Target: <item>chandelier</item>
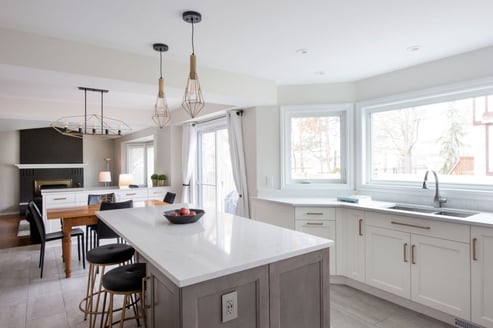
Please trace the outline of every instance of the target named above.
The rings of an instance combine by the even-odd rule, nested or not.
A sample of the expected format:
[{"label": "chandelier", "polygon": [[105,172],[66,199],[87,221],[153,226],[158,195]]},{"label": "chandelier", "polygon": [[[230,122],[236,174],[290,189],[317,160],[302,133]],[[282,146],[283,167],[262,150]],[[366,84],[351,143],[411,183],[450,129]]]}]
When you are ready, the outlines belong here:
[{"label": "chandelier", "polygon": [[[103,98],[103,94],[108,92],[108,90],[97,89],[84,87],[78,87],[78,89],[84,91],[84,115],[63,117],[52,123],[51,126],[61,134],[73,137],[81,138],[85,135],[94,135],[112,138],[119,137],[126,133],[130,132],[131,128],[124,122],[120,120],[104,117]],[[101,101],[101,107],[100,114],[92,114],[88,115],[87,110],[87,91],[100,93]]]}]

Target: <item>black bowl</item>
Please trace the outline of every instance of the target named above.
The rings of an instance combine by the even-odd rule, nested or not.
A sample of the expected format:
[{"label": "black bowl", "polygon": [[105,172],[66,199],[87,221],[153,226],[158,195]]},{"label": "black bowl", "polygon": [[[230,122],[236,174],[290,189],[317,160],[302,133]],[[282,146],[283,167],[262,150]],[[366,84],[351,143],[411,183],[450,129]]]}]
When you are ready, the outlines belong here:
[{"label": "black bowl", "polygon": [[179,213],[180,209],[176,210],[166,211],[162,214],[172,223],[177,224],[184,224],[193,223],[199,220],[204,214],[204,210],[198,209],[190,209],[190,211],[195,211],[197,215],[189,216],[178,216],[180,215],[174,216],[170,214],[175,213]]}]

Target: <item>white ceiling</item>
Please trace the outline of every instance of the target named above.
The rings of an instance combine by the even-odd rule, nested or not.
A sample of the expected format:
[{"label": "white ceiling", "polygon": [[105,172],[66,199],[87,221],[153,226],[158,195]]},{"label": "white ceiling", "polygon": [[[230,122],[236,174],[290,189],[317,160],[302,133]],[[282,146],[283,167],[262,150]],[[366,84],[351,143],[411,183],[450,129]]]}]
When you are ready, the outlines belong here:
[{"label": "white ceiling", "polygon": [[[191,51],[191,25],[184,22],[180,16],[187,10],[196,10],[202,14],[203,20],[195,26],[195,46],[199,67],[209,67],[271,80],[280,85],[345,82],[358,80],[461,53],[493,45],[493,0],[371,0],[306,0],[302,1],[286,0],[220,0],[210,1],[188,0],[148,0],[144,1],[126,0],[93,0],[77,1],[55,0],[0,0],[0,27],[28,32],[151,56],[156,56],[150,45],[156,42],[167,43],[171,49],[164,56],[177,61],[187,62]],[[156,86],[128,85],[118,87],[123,92],[114,98],[114,105],[122,104],[140,106],[154,102]],[[7,67],[0,67],[0,85],[3,94],[17,95],[29,89],[29,81],[11,81]],[[37,91],[44,96],[60,97],[61,90],[51,92],[47,86]],[[67,100],[80,102],[80,93],[67,91]],[[419,51],[407,51],[408,47],[420,46]],[[307,54],[298,54],[297,49],[307,49]],[[59,76],[54,80],[75,78]]]}]

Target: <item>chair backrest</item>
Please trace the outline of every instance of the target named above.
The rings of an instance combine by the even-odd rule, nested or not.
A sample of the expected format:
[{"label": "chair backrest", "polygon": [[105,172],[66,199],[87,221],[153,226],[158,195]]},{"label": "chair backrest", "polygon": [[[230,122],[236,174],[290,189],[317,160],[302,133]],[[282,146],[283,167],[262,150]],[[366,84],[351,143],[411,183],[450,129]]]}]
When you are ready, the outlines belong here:
[{"label": "chair backrest", "polygon": [[[100,220],[98,220],[96,227],[97,239],[106,239],[117,238],[120,236],[113,231],[113,230]],[[130,201],[118,202],[114,203],[102,202],[100,209],[101,211],[119,209],[129,208],[133,208],[133,200],[128,200]]]},{"label": "chair backrest", "polygon": [[40,212],[34,201],[30,201],[28,204],[28,209],[34,221],[39,232],[39,235],[41,243],[45,243],[46,239],[46,233],[44,224],[41,213]]},{"label": "chair backrest", "polygon": [[176,196],[176,194],[171,192],[167,192],[163,200],[165,202],[170,203],[168,204],[173,204]]},{"label": "chair backrest", "polygon": [[115,194],[113,193],[109,193],[105,194],[89,194],[88,197],[88,205],[95,205],[100,204],[105,202],[110,203],[114,203],[115,201]]}]

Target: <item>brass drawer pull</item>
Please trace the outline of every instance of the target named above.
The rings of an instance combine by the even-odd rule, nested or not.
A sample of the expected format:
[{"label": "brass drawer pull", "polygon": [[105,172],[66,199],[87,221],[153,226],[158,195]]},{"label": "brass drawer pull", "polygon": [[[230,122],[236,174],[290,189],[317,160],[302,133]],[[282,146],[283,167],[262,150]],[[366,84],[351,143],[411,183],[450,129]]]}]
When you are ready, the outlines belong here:
[{"label": "brass drawer pull", "polygon": [[406,243],[404,243],[403,248],[403,260],[406,264],[408,262],[407,257],[407,248],[408,244]]},{"label": "brass drawer pull", "polygon": [[306,225],[315,225],[319,226],[323,225],[323,222],[306,222]]},{"label": "brass drawer pull", "polygon": [[126,193],[127,197],[128,196],[138,195],[136,193]]},{"label": "brass drawer pull", "polygon": [[472,240],[473,254],[473,260],[475,261],[479,260],[477,259],[476,246],[477,242],[477,238],[473,238]]},{"label": "brass drawer pull", "polygon": [[56,201],[57,200],[67,200],[67,198],[65,197],[61,198],[56,198],[52,199]]},{"label": "brass drawer pull", "polygon": [[359,219],[358,226],[359,224],[359,236],[363,236],[362,229],[362,225],[363,219]]},{"label": "brass drawer pull", "polygon": [[307,212],[306,215],[323,215],[323,213],[321,212]]},{"label": "brass drawer pull", "polygon": [[415,246],[414,243],[411,247],[411,262],[412,264],[416,264],[415,259]]},{"label": "brass drawer pull", "polygon": [[430,227],[428,227],[416,225],[404,223],[397,222],[395,221],[391,221],[391,224],[400,225],[410,227],[422,229],[429,230],[432,228]]}]

